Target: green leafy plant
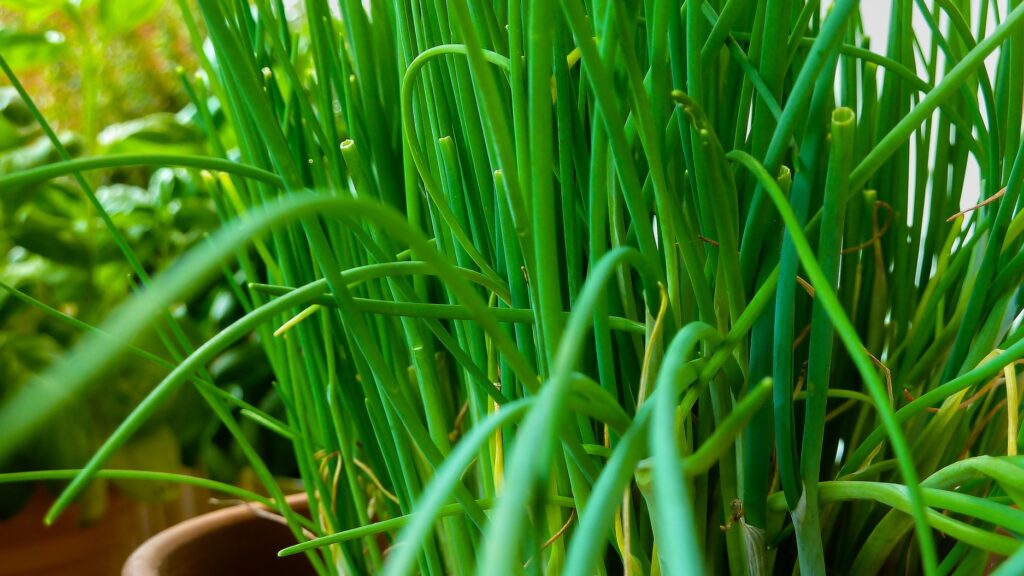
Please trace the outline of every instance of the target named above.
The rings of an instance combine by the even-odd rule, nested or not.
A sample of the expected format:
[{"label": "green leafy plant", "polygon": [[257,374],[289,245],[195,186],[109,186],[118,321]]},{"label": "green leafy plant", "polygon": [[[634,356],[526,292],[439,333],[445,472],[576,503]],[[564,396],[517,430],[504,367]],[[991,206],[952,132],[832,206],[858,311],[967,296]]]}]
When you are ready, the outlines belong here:
[{"label": "green leafy plant", "polygon": [[[122,258],[111,236],[102,232],[104,223],[70,182],[56,181],[8,187],[0,201],[0,352],[0,399],[13,396],[66,351],[90,325],[98,322],[132,291],[134,280],[131,268]],[[207,187],[185,170],[136,168],[108,173],[96,189],[96,200],[132,247],[144,269],[160,270],[218,226],[218,218]],[[66,469],[81,466],[148,389],[146,383],[161,378],[169,363],[151,361],[163,350],[158,338],[151,336],[138,344],[149,357],[123,360],[105,380],[104,392],[62,410],[58,418],[2,467],[6,470]],[[219,424],[181,416],[202,408],[197,393],[187,389],[177,395],[114,459],[118,465],[166,471],[188,466],[220,479],[237,480],[240,466],[233,450],[218,443]],[[36,125],[31,111],[12,87],[0,89],[0,175],[57,162],[59,152]],[[166,152],[198,151],[199,138],[186,115],[157,114],[105,128],[100,134],[99,146],[110,154],[124,149]],[[260,402],[268,392],[268,366],[259,360],[259,345],[248,339],[226,351],[211,365],[211,376],[234,395]],[[222,281],[174,309],[175,319],[193,340],[210,336],[232,322],[242,310],[227,284]],[[94,520],[106,508],[106,484],[96,483],[83,503],[80,521]],[[165,484],[136,484],[117,481],[121,492],[148,498],[162,498],[176,494]],[[35,487],[26,484],[19,490],[7,490],[0,500],[0,515],[16,513]],[[81,136],[64,132],[59,138],[65,150],[75,155],[83,148]],[[256,442],[262,435],[249,431]]]},{"label": "green leafy plant", "polygon": [[[52,519],[104,471],[110,459],[180,389],[193,385],[237,443],[299,542],[281,554],[305,553],[319,573],[788,573],[978,573],[1005,556],[1007,571],[1020,564],[1023,527],[1017,361],[1024,357],[1021,318],[1022,240],[1024,7],[1018,3],[894,0],[888,47],[873,52],[855,0],[832,3],[729,0],[466,2],[307,1],[299,15],[279,1],[186,3],[178,2],[201,63],[200,75],[182,77],[208,141],[206,156],[141,152],[62,161],[0,177],[2,189],[94,169],[163,164],[212,171],[222,228],[155,279],[140,273],[145,289],[115,310],[81,346],[0,408],[0,459],[38,432],[57,408],[88,392],[154,327],[177,333],[167,308],[201,290],[227,265],[249,280],[245,315],[197,347],[179,337],[171,369],[75,477],[49,513]],[[282,420],[220,392],[205,370],[218,353],[252,332],[258,333],[287,416]],[[240,425],[253,421],[290,441],[310,500],[311,523],[297,517]],[[121,237],[116,244],[130,263],[136,250]]]}]

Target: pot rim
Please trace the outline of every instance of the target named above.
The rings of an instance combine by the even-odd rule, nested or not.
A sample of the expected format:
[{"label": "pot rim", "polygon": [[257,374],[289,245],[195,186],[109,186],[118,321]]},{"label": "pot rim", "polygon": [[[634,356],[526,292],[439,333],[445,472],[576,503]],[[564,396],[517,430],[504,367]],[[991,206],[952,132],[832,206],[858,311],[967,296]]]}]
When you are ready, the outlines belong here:
[{"label": "pot rim", "polygon": [[[183,547],[189,542],[209,536],[229,525],[262,518],[256,510],[273,511],[261,503],[241,503],[223,509],[205,513],[166,528],[148,539],[135,549],[123,566],[122,576],[136,576],[140,574],[158,574],[161,563],[176,550]],[[294,509],[303,507],[308,501],[307,493],[297,493],[286,497],[287,505]]]}]

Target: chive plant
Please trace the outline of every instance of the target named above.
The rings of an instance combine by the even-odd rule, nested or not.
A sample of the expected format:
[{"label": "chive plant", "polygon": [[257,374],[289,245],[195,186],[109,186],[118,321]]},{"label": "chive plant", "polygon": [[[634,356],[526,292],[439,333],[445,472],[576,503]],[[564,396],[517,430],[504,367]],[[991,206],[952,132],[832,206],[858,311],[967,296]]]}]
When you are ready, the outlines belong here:
[{"label": "chive plant", "polygon": [[[180,74],[208,138],[209,156],[143,155],[72,159],[0,178],[0,187],[72,175],[90,196],[86,171],[134,165],[173,165],[198,169],[215,192],[224,228],[141,289],[65,358],[1,408],[0,459],[29,438],[56,409],[84,393],[103,394],[102,374],[125,354],[144,354],[131,341],[152,328],[166,337],[168,373],[68,485],[47,516],[54,520],[94,477],[151,474],[104,469],[108,459],[176,389],[194,385],[236,440],[269,496],[232,492],[267,504],[286,519],[298,542],[280,554],[305,553],[318,573],[477,573],[655,574],[876,573],[977,574],[1008,556],[1005,574],[1022,564],[1024,461],[1020,457],[1018,362],[1024,355],[1023,150],[1024,6],[1019,1],[893,0],[888,45],[871,45],[857,1],[712,0],[409,1],[306,0],[297,15],[280,0],[178,2],[202,68]],[[219,390],[203,368],[219,351],[254,331],[259,335],[286,413],[269,415]],[[245,273],[244,317],[207,342],[188,342],[165,311],[225,270]],[[311,507],[308,520],[289,509],[268,469],[238,426],[248,418],[291,441]],[[0,476],[4,481],[71,476],[57,472]],[[5,63],[10,81],[31,101]]]}]

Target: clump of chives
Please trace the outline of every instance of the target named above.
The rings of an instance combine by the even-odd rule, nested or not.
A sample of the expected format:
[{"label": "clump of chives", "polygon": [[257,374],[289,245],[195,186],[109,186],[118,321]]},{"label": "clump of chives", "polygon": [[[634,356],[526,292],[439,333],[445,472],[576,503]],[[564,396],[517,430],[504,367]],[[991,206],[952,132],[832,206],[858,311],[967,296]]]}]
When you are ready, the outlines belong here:
[{"label": "clump of chives", "polygon": [[[180,361],[64,492],[49,517],[62,510],[172,391],[196,377],[215,352],[258,329],[287,412],[282,420],[231,405],[196,379],[213,412],[235,435],[299,542],[281,553],[305,552],[319,573],[701,573],[879,572],[976,573],[1006,555],[1008,574],[1023,560],[1013,533],[1022,533],[1016,362],[1023,357],[1021,220],[1024,8],[1016,3],[894,0],[885,49],[869,44],[857,3],[701,1],[371,2],[308,0],[303,18],[288,20],[281,2],[224,3],[200,0],[197,9],[180,2],[197,46],[208,39],[217,59],[205,60],[200,93],[213,95],[230,124],[209,136],[210,158],[154,157],[132,160],[231,172],[233,214],[221,232],[124,305],[102,328],[123,340],[94,336],[0,411],[12,433],[0,442],[2,456],[126,351],[124,344],[227,263],[246,271],[254,310]],[[238,431],[238,414],[289,437],[314,510],[312,540],[285,504],[270,472]],[[67,162],[1,178],[9,184],[78,173],[87,164]],[[116,156],[88,166],[118,167]]]}]

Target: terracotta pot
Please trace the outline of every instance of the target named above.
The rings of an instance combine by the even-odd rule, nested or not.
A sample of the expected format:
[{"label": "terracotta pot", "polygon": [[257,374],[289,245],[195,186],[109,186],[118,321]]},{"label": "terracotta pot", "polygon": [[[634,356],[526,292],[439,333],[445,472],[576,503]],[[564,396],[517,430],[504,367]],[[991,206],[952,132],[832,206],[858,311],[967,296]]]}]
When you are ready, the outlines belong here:
[{"label": "terracotta pot", "polygon": [[[245,574],[250,576],[303,575],[316,574],[303,554],[278,559],[276,551],[295,543],[295,538],[286,526],[257,513],[253,506],[239,505],[192,518],[165,530],[146,541],[130,556],[123,569],[123,576],[195,576],[235,574]],[[288,502],[298,513],[306,513],[306,495],[289,496]]]},{"label": "terracotta pot", "polygon": [[208,510],[209,495],[206,491],[184,486],[175,499],[165,502],[146,502],[131,498],[112,488],[108,493],[108,504],[101,517],[86,525],[80,525],[78,505],[73,505],[50,527],[44,526],[42,519],[53,501],[53,495],[40,485],[22,510],[14,517],[0,522],[0,576],[109,576],[118,572],[125,560],[139,544],[166,527]]}]

